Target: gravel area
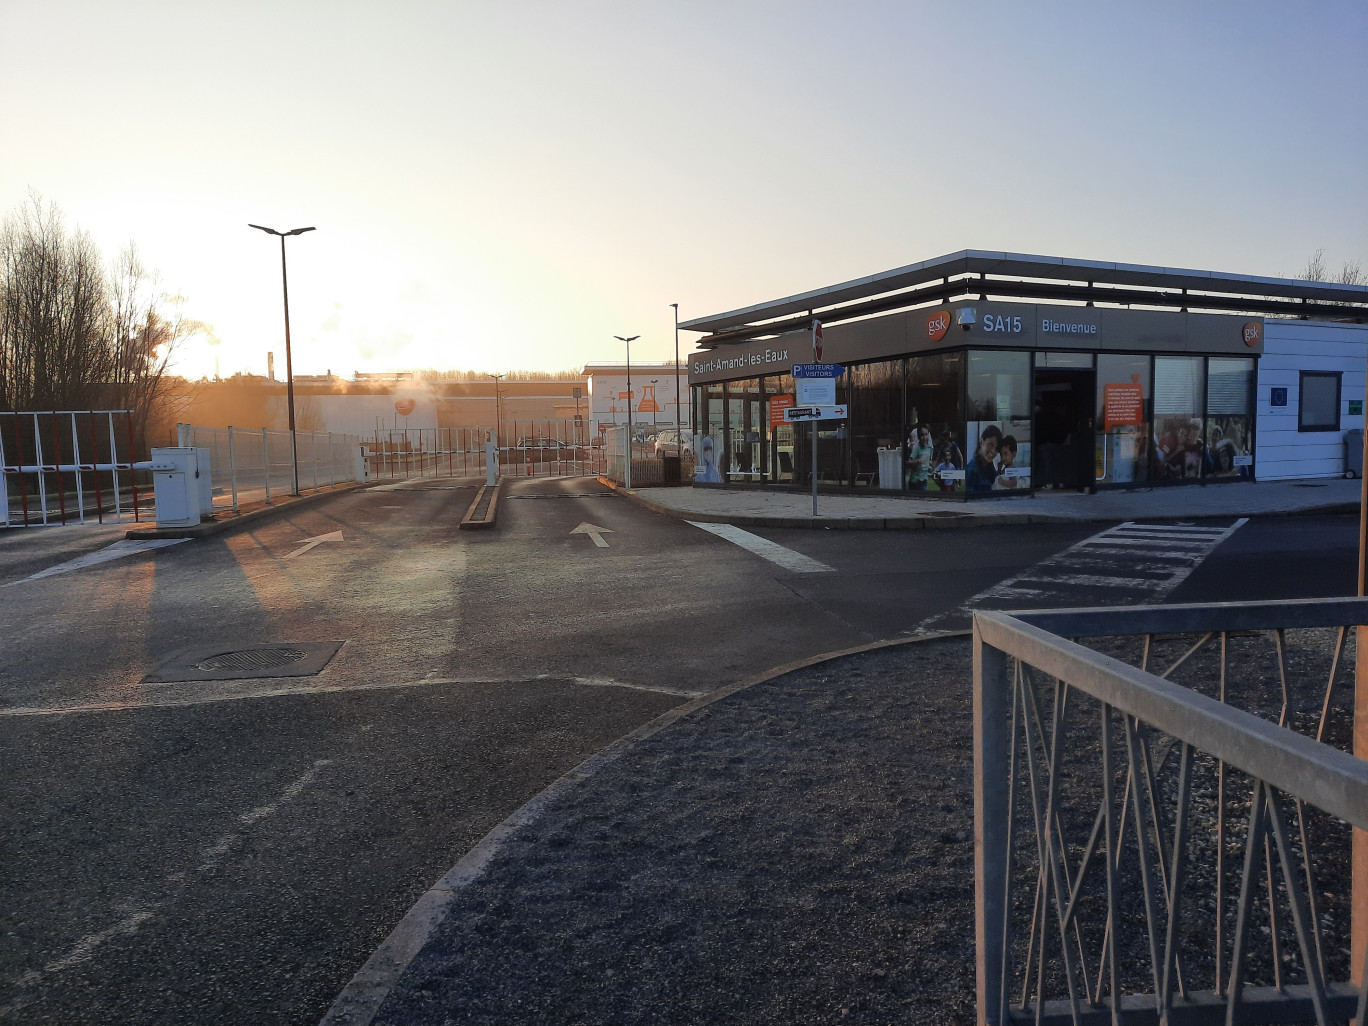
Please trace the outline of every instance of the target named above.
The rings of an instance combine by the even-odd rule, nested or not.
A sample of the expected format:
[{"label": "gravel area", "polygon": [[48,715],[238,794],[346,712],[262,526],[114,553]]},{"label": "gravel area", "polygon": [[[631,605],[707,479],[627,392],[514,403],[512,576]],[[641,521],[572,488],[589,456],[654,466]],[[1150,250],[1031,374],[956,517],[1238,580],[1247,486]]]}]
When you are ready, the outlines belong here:
[{"label": "gravel area", "polygon": [[383,1004],[375,1023],[612,1023],[973,1021],[974,1015],[971,672],[969,642],[951,639],[879,651],[798,671],[735,694],[643,741],[548,808],[537,822],[513,835],[483,875],[461,893],[439,931]]},{"label": "gravel area", "polygon": [[[727,697],[626,748],[621,756],[553,798],[535,822],[512,833],[477,880],[459,891],[437,933],[401,977],[373,1020],[377,1024],[517,1023],[904,1022],[971,1023],[974,1019],[971,644],[958,637],[852,655],[792,672]],[[1276,647],[1264,639],[1231,639],[1232,702],[1277,719],[1280,691]],[[1291,709],[1295,728],[1314,734],[1335,632],[1289,634],[1286,668],[1309,687]],[[1327,923],[1347,924],[1347,828],[1323,821],[1311,826],[1320,910]],[[1187,969],[1200,978],[1208,973],[1213,880],[1210,865],[1193,870]],[[1084,790],[1068,814],[1075,859],[1096,807],[1096,735],[1073,749]],[[1247,787],[1231,779],[1226,814],[1238,836],[1227,836],[1227,952],[1248,796]],[[1144,991],[1148,960],[1139,943],[1143,926],[1126,912],[1123,977]],[[1216,649],[1203,653],[1176,675],[1194,684],[1220,679]],[[1174,769],[1164,742],[1153,750],[1161,806],[1168,805]],[[1213,795],[1199,779],[1193,806],[1194,830],[1214,829]],[[1157,641],[1151,667],[1164,670],[1194,639]],[[1097,639],[1097,648],[1139,663],[1139,640]],[[1346,969],[1337,928],[1326,936],[1332,979]],[[1268,954],[1255,952],[1250,982],[1269,973]],[[1031,887],[1025,878],[1014,904],[1029,919]],[[1347,722],[1347,688],[1339,694],[1332,720]],[[1282,960],[1295,981],[1300,967],[1284,946]],[[1348,736],[1333,728],[1326,740],[1344,746]],[[1347,683],[1353,646],[1340,668]],[[1194,854],[1213,843],[1194,840]]]}]

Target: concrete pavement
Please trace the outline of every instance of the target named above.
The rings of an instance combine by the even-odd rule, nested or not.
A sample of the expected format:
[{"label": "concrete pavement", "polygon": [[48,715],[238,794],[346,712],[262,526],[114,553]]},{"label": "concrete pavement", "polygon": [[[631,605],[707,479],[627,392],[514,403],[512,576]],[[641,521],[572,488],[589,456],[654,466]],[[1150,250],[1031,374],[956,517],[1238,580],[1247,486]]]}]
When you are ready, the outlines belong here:
[{"label": "concrete pavement", "polygon": [[1045,491],[1025,496],[964,501],[854,492],[818,493],[818,514],[814,518],[811,493],[786,490],[708,486],[643,488],[623,493],[654,510],[689,520],[732,523],[738,526],[841,529],[926,529],[1078,521],[1107,521],[1241,517],[1354,512],[1359,508],[1362,480],[1316,479],[1303,481],[1237,482],[1199,486],[1174,486],[1090,494]]}]

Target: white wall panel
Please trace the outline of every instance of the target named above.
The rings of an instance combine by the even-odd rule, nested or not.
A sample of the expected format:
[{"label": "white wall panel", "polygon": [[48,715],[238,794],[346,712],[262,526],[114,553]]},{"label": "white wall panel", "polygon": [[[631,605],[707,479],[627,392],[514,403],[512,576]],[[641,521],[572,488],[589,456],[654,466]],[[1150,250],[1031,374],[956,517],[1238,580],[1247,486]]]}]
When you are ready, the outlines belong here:
[{"label": "white wall panel", "polygon": [[[1368,325],[1352,325],[1326,322],[1266,320],[1264,350],[1259,362],[1256,395],[1256,476],[1261,480],[1338,476],[1343,470],[1343,437],[1346,430],[1363,427],[1365,417],[1348,415],[1349,401],[1363,401],[1365,386],[1365,365],[1368,361]],[[1336,432],[1298,432],[1300,372],[1304,371],[1341,372],[1341,430]],[[1272,387],[1287,388],[1287,407],[1274,408],[1270,404]]]}]

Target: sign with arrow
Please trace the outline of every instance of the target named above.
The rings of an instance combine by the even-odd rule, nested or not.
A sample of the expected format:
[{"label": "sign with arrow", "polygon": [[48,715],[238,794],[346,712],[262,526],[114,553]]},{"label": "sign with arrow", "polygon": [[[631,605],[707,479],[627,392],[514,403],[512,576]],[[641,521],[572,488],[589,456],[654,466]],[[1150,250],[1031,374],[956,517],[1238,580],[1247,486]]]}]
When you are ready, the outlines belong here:
[{"label": "sign with arrow", "polygon": [[785,420],[789,422],[816,420],[847,419],[847,407],[843,405],[818,405],[816,406],[790,407],[784,410]]},{"label": "sign with arrow", "polygon": [[569,533],[574,534],[587,534],[593,541],[596,547],[607,548],[608,544],[601,535],[608,533],[614,533],[611,529],[603,528],[583,521]]},{"label": "sign with arrow", "polygon": [[793,363],[792,368],[792,375],[796,378],[838,378],[844,374],[845,368],[841,365],[829,363]]},{"label": "sign with arrow", "polygon": [[312,537],[306,540],[302,546],[282,557],[288,559],[296,557],[305,553],[324,542],[336,541],[340,542],[344,540],[341,531],[335,531],[324,535]]}]

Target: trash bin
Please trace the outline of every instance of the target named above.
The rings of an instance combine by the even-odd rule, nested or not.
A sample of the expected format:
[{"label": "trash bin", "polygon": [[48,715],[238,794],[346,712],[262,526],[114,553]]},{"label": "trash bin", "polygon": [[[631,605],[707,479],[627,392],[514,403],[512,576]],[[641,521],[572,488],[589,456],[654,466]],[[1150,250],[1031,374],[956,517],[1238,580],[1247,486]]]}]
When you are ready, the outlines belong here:
[{"label": "trash bin", "polygon": [[1345,468],[1344,477],[1349,478],[1363,478],[1363,429],[1351,429],[1346,432],[1344,440],[1345,448]]},{"label": "trash bin", "polygon": [[663,483],[667,485],[677,485],[682,483],[682,473],[681,469],[682,459],[679,455],[671,456],[663,456]]}]

